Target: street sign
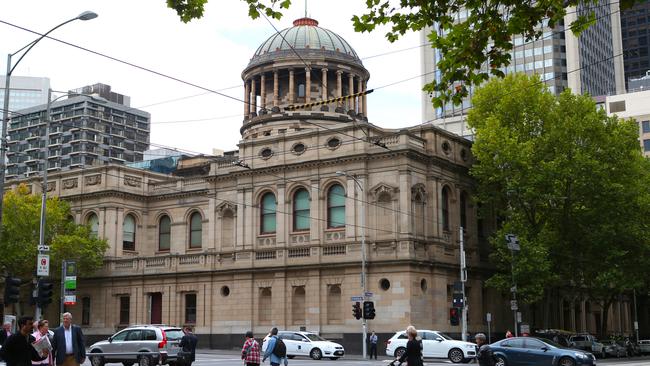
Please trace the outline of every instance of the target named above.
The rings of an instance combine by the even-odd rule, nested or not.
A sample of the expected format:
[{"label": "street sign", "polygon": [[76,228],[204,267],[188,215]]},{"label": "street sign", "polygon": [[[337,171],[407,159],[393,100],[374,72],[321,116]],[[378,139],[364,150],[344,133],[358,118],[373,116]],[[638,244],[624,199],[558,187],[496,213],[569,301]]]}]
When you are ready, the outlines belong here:
[{"label": "street sign", "polygon": [[506,236],[505,237],[508,249],[512,250],[513,251],[519,251],[520,249],[520,244],[518,239],[516,235],[512,234],[506,234]]},{"label": "street sign", "polygon": [[522,314],[521,312],[517,312],[516,314],[517,320],[517,322],[521,323],[522,321]]},{"label": "street sign", "polygon": [[64,305],[76,305],[76,299],[77,271],[76,262],[72,261],[64,261],[63,293],[64,301]]},{"label": "street sign", "polygon": [[492,315],[491,313],[487,313],[486,316],[486,320],[488,323],[492,321]]},{"label": "street sign", "polygon": [[511,300],[511,310],[518,310],[518,305],[516,300]]},{"label": "street sign", "polygon": [[51,250],[50,249],[49,245],[40,245],[39,243],[38,247],[38,251],[46,252]]},{"label": "street sign", "polygon": [[363,296],[354,296],[349,299],[353,302],[359,301],[363,301],[364,300]]},{"label": "street sign", "polygon": [[49,276],[49,268],[50,260],[49,255],[45,254],[39,254],[37,260],[37,276]]},{"label": "street sign", "polygon": [[365,292],[365,297],[373,297],[374,294],[371,292]]},{"label": "street sign", "polygon": [[634,330],[638,330],[639,328],[638,321],[634,321]]},{"label": "street sign", "polygon": [[522,323],[520,326],[520,332],[523,334],[530,334],[530,328],[529,324]]},{"label": "street sign", "polygon": [[510,292],[517,292],[517,286],[515,285],[510,288]]}]

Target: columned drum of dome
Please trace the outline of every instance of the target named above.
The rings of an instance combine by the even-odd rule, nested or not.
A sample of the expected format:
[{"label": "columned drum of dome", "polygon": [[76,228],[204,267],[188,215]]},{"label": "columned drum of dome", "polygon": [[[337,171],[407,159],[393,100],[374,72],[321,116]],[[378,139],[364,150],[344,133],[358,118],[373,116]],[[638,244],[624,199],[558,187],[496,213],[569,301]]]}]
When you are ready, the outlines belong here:
[{"label": "columned drum of dome", "polygon": [[244,139],[253,138],[260,133],[267,133],[269,128],[284,129],[288,123],[294,126],[301,123],[300,119],[311,114],[324,123],[334,123],[349,122],[355,119],[367,120],[366,96],[362,96],[287,113],[285,107],[322,101],[365,91],[369,74],[354,49],[341,37],[332,31],[318,26],[318,22],[310,18],[301,18],[294,21],[293,26],[275,33],[260,45],[242,74],[245,93],[244,123],[241,130]]}]

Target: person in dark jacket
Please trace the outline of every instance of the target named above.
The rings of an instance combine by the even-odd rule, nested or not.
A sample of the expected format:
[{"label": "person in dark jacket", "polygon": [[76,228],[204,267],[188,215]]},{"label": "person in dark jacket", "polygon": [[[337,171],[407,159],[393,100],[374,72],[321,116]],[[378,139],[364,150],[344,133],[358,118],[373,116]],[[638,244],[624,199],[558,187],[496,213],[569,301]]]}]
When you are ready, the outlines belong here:
[{"label": "person in dark jacket", "polygon": [[480,366],[492,366],[496,365],[496,359],[493,352],[490,347],[487,343],[485,334],[481,333],[477,333],[475,336],[476,343],[478,347],[478,351],[477,354],[476,359],[479,365]]},{"label": "person in dark jacket", "polygon": [[183,330],[185,334],[181,339],[179,345],[181,347],[184,354],[189,356],[183,364],[187,366],[191,366],[191,365],[195,360],[195,353],[198,342],[198,338],[192,333],[191,327],[186,325]]},{"label": "person in dark jacket", "polygon": [[39,356],[32,344],[36,340],[31,334],[33,327],[33,317],[21,317],[18,321],[19,332],[13,334],[8,337],[0,350],[0,354],[5,361],[7,366],[31,366],[33,361],[38,361],[47,359],[48,352],[46,352],[44,357]]},{"label": "person in dark jacket", "polygon": [[409,366],[423,366],[422,355],[422,344],[421,340],[417,336],[417,331],[414,326],[409,326],[406,330],[407,335],[408,339],[406,350],[403,354],[398,360],[400,364],[406,361]]}]

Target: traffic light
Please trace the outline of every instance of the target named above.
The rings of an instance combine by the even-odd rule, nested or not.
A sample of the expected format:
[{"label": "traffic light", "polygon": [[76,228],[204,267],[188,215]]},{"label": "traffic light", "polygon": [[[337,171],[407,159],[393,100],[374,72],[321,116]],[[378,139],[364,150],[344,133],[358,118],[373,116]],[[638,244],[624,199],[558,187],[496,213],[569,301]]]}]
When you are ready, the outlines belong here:
[{"label": "traffic light", "polygon": [[464,297],[462,293],[454,293],[453,296],[452,304],[454,308],[463,308],[464,306]]},{"label": "traffic light", "polygon": [[17,303],[19,301],[20,293],[20,286],[22,282],[21,279],[8,276],[5,280],[4,303],[5,304]]},{"label": "traffic light", "polygon": [[371,301],[364,301],[363,306],[363,318],[366,319],[374,319],[375,317],[375,312],[374,303]]},{"label": "traffic light", "polygon": [[39,279],[37,286],[38,292],[36,302],[40,307],[44,307],[51,303],[52,301],[53,289],[53,285],[51,281],[46,279]]},{"label": "traffic light", "polygon": [[453,326],[458,326],[459,324],[459,310],[456,308],[450,308],[450,324]]},{"label": "traffic light", "polygon": [[362,318],[362,311],[361,307],[360,302],[355,302],[357,303],[353,304],[353,315],[357,320]]}]

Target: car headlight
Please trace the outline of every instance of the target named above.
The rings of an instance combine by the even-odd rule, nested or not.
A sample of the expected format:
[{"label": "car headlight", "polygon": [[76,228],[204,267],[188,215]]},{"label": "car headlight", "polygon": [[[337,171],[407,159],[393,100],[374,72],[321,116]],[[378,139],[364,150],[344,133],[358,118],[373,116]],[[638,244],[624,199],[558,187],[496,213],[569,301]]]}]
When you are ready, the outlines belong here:
[{"label": "car headlight", "polygon": [[580,353],[576,352],[575,355],[578,358],[584,359],[588,359],[587,355],[583,353]]}]

